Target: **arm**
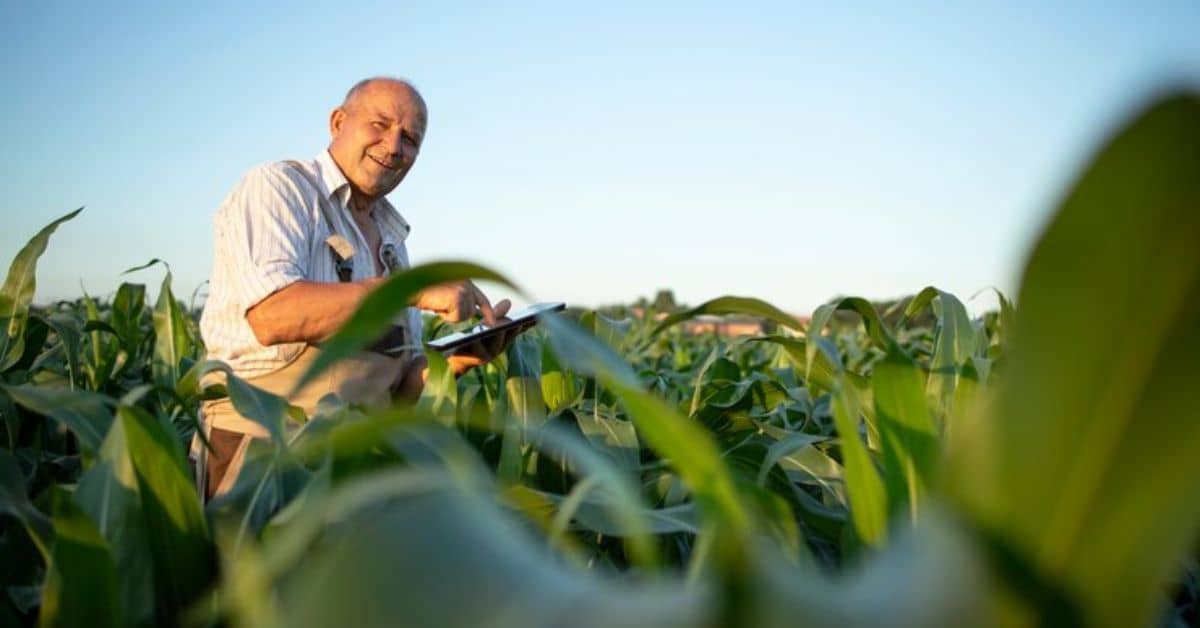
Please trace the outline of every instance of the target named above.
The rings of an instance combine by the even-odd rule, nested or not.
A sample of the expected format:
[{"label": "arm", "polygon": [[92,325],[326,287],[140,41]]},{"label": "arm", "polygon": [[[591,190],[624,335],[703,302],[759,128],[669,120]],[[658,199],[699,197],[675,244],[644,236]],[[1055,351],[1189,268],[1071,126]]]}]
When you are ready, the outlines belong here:
[{"label": "arm", "polygon": [[[319,236],[319,222],[299,180],[300,175],[276,163],[252,169],[229,196],[217,217],[218,252],[227,266],[236,269],[218,289],[231,293],[230,300],[242,306],[246,323],[258,343],[264,346],[295,342],[316,343],[328,338],[349,318],[365,297],[382,279],[342,283],[313,281],[312,239]],[[322,246],[315,255],[329,255]]]},{"label": "arm", "polygon": [[328,338],[343,324],[347,321],[371,289],[383,281],[380,277],[357,282],[337,283],[323,283],[307,281],[295,281],[268,296],[247,311],[246,318],[257,340],[265,346],[293,342],[303,342],[314,344]]}]

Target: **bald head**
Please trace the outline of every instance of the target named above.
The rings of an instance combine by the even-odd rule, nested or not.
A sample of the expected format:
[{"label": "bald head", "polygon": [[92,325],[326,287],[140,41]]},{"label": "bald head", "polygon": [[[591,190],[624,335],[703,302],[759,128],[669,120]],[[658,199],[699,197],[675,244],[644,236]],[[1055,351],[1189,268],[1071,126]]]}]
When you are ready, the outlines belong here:
[{"label": "bald head", "polygon": [[425,102],[419,92],[412,83],[404,79],[384,76],[377,76],[364,79],[353,85],[347,93],[341,106],[344,109],[349,109],[357,106],[363,97],[368,93],[379,90],[391,90],[403,92],[414,102],[418,104],[427,118],[427,108]]}]

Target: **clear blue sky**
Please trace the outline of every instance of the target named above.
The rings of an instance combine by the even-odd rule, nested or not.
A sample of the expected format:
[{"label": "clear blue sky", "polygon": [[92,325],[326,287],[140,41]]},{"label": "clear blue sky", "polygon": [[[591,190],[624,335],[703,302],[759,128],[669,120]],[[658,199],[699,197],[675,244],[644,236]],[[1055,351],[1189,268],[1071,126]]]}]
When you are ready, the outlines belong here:
[{"label": "clear blue sky", "polygon": [[[1200,86],[1200,1],[1081,3],[1008,2],[916,5],[893,3],[798,7],[799,3],[602,2],[458,3],[208,3],[188,9],[169,3],[0,3],[0,114],[8,123],[0,164],[4,193],[0,251],[4,265],[41,225],[82,204],[88,209],[56,234],[39,270],[38,301],[113,291],[124,269],[157,257],[170,261],[182,297],[206,280],[211,264],[211,215],[235,181],[253,164],[287,158],[310,158],[327,145],[327,115],[354,81],[374,73],[406,76],[422,90],[432,110],[427,140],[413,172],[390,197],[414,226],[410,247],[415,262],[464,257],[500,269],[538,298],[586,305],[628,301],[668,286],[690,304],[727,293],[759,297],[800,313],[839,293],[884,299],[934,284],[966,298],[990,285],[1013,291],[1023,256],[1057,196],[1107,129],[1165,84]],[[132,278],[155,287],[162,271],[143,271]]]}]

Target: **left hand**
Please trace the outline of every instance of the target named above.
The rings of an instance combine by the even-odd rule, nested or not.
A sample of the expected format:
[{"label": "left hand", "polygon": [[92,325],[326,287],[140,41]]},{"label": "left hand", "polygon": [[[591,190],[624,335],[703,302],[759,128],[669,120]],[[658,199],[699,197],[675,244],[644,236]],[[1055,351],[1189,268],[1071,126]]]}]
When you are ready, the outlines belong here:
[{"label": "left hand", "polygon": [[[457,378],[475,368],[483,365],[502,354],[512,342],[528,326],[519,326],[487,340],[474,343],[447,355],[448,366]],[[414,367],[397,386],[393,393],[399,396],[414,400],[420,396],[423,387],[428,380],[429,368],[424,356],[418,355]],[[504,312],[509,308],[505,303]],[[507,322],[507,318],[499,322]]]},{"label": "left hand", "polygon": [[[504,353],[516,336],[520,333],[521,329],[515,328],[490,338],[473,343],[455,351],[447,357],[448,365],[457,378],[472,369],[486,364]],[[507,299],[498,304],[496,310],[499,316],[497,323],[508,322],[501,312],[501,305],[505,314],[508,310]]]}]

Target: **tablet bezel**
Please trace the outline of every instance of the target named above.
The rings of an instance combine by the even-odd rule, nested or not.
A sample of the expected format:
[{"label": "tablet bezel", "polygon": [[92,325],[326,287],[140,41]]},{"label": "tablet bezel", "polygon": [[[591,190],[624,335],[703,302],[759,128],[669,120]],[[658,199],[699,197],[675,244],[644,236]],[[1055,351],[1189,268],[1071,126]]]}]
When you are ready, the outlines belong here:
[{"label": "tablet bezel", "polygon": [[[530,305],[512,319],[498,324],[492,327],[485,327],[479,325],[465,332],[457,332],[426,342],[425,346],[441,353],[446,353],[514,329],[521,333],[535,325],[538,317],[547,313],[560,312],[566,309],[566,304],[562,302],[543,302]],[[536,311],[528,312],[536,307]]]}]

